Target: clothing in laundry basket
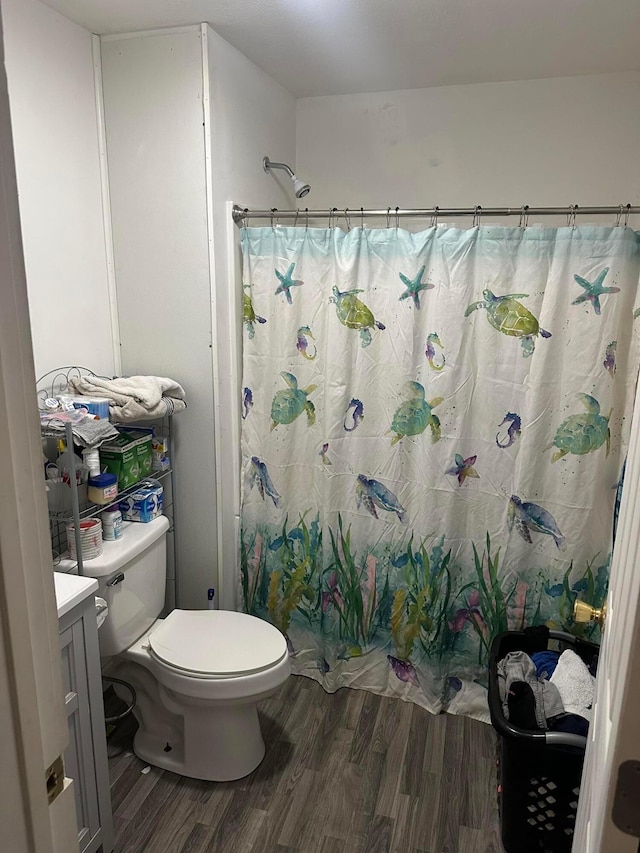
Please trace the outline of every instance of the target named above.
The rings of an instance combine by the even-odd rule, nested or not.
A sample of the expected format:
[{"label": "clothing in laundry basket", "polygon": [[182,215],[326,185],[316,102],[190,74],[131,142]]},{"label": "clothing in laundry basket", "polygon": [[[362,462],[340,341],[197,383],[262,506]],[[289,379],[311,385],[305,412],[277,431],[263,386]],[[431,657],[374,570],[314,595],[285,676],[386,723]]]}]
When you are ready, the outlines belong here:
[{"label": "clothing in laundry basket", "polygon": [[582,716],[575,714],[565,714],[550,721],[550,731],[574,734],[587,737],[589,729],[589,721]]},{"label": "clothing in laundry basket", "polygon": [[567,713],[577,714],[590,721],[592,717],[592,707],[595,690],[595,679],[590,673],[586,665],[574,651],[567,649],[561,655],[550,682],[558,691],[565,709]]},{"label": "clothing in laundry basket", "polygon": [[536,674],[536,668],[532,660],[525,652],[519,651],[509,652],[497,665],[498,680],[503,710],[505,718],[509,719],[509,694],[512,682],[526,682],[532,690],[535,700],[535,716],[538,729],[548,729],[547,720],[565,712],[558,688],[550,681],[538,678]]},{"label": "clothing in laundry basket", "polygon": [[536,701],[530,683],[516,681],[511,683],[508,695],[508,699],[509,719],[512,724],[526,730],[533,730],[538,729],[538,724],[536,716]]},{"label": "clothing in laundry basket", "polygon": [[531,654],[531,658],[536,667],[536,675],[540,678],[550,679],[557,665],[558,660],[560,656],[559,652],[547,650]]}]

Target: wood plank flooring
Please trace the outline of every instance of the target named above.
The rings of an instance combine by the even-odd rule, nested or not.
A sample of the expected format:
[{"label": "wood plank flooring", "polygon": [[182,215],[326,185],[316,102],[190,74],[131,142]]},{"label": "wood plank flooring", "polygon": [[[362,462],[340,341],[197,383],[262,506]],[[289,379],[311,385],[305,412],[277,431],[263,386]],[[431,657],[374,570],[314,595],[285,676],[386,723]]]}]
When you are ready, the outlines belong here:
[{"label": "wood plank flooring", "polygon": [[127,721],[109,742],[109,760],[117,853],[356,853],[501,853],[496,803],[495,736],[491,727],[466,718],[444,715],[434,717],[417,706],[347,688],[328,695],[315,681],[302,677],[291,677],[279,692],[261,705],[260,712],[267,751],[263,764],[247,778],[232,783],[214,783],[192,780],[155,768],[143,775],[144,764],[130,752],[135,723]]}]

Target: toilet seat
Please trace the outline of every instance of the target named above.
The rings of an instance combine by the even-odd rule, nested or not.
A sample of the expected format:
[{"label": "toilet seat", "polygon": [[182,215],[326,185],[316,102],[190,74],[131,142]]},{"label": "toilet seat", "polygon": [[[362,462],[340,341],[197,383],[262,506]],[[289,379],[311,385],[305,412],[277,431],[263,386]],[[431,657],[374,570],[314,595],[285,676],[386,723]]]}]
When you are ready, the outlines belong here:
[{"label": "toilet seat", "polygon": [[278,665],[287,655],[286,640],[279,630],[269,623],[248,614],[216,610],[188,611],[175,609],[148,636],[148,651],[160,665],[186,677],[201,679],[229,679],[246,677],[264,672]]}]

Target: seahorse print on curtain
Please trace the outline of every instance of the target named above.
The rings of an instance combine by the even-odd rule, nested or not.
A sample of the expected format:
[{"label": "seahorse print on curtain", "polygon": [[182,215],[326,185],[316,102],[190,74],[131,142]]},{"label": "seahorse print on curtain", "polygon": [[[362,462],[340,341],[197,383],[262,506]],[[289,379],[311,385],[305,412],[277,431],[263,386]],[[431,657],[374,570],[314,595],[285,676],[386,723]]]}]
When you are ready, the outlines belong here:
[{"label": "seahorse print on curtain", "polygon": [[463,230],[440,226],[416,234],[400,229],[249,228],[243,230],[244,353],[243,358],[241,576],[245,610],[272,622],[286,635],[294,671],[315,678],[331,691],[347,685],[413,701],[435,713],[443,709],[486,719],[486,661],[491,638],[500,631],[541,623],[590,634],[594,628],[572,625],[572,606],[578,594],[598,606],[606,595],[616,492],[626,451],[639,359],[638,337],[634,324],[640,268],[639,234],[621,227],[513,228],[486,226]]}]

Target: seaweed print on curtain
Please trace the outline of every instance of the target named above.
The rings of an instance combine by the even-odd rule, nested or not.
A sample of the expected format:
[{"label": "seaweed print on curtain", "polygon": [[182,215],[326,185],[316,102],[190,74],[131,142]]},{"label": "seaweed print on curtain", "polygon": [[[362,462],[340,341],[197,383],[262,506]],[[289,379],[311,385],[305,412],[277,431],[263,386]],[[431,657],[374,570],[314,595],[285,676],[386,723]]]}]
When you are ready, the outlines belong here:
[{"label": "seaweed print on curtain", "polygon": [[443,709],[487,719],[485,663],[491,639],[498,632],[538,623],[575,630],[571,610],[577,594],[598,606],[606,595],[616,491],[624,461],[639,359],[634,319],[640,266],[639,236],[630,229],[610,227],[540,228],[477,227],[466,231],[442,226],[417,233],[396,229],[251,228],[243,230],[244,364],[242,411],[243,491],[241,545],[241,578],[245,610],[274,623],[286,635],[294,671],[318,679],[330,692],[347,685],[413,701],[435,713]]}]

